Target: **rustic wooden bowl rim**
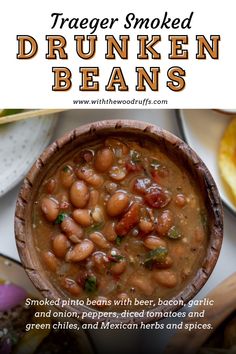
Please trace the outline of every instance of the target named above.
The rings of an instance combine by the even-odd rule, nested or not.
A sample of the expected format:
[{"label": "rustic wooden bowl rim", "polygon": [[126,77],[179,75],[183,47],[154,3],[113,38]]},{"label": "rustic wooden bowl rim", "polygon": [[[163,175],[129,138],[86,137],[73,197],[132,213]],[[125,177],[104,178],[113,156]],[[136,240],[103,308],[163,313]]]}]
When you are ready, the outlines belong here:
[{"label": "rustic wooden bowl rim", "polygon": [[[54,300],[61,296],[59,293],[42,271],[38,266],[39,262],[35,249],[28,247],[33,238],[32,232],[28,232],[27,226],[30,222],[30,215],[29,210],[33,203],[32,194],[33,189],[45,166],[49,161],[53,161],[54,157],[67,146],[83,137],[91,140],[91,137],[99,137],[100,134],[109,133],[118,134],[126,132],[132,134],[141,134],[153,139],[169,146],[186,159],[195,169],[197,174],[203,181],[208,203],[210,207],[208,211],[211,215],[211,225],[209,233],[209,243],[205,257],[201,267],[193,277],[190,282],[173,300],[182,300],[186,303],[197,294],[206,282],[215,266],[220,252],[223,236],[223,214],[221,200],[215,183],[209,171],[197,154],[184,142],[176,136],[169,132],[161,128],[146,122],[130,120],[107,120],[88,124],[75,129],[59,138],[47,148],[44,151],[34,164],[24,180],[17,200],[15,216],[15,231],[16,243],[21,261],[29,277],[38,290],[46,297]],[[118,312],[116,318],[100,318],[99,322],[105,321],[133,323],[150,322],[159,318],[148,318],[146,309],[144,313],[143,317],[122,318]],[[62,310],[82,312],[101,311],[87,306],[83,306],[73,307],[68,305]],[[151,310],[161,312],[176,311],[182,306],[178,305],[172,306],[159,306]],[[98,320],[88,318],[83,322],[95,322]],[[109,312],[109,307],[104,309]]]}]

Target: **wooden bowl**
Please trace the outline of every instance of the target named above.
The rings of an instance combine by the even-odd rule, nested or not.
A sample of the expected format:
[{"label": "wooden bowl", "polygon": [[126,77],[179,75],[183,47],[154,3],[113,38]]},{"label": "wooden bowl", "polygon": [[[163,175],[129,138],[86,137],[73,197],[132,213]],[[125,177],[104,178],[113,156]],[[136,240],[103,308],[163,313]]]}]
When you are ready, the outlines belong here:
[{"label": "wooden bowl", "polygon": [[[79,146],[111,134],[114,135],[131,134],[135,137],[152,140],[171,158],[177,161],[185,167],[193,178],[202,194],[208,212],[209,226],[209,241],[205,257],[200,268],[192,278],[190,283],[176,296],[172,299],[179,301],[182,300],[186,303],[200,290],[207,280],[211,273],[215,265],[219,255],[223,236],[223,217],[221,200],[215,183],[208,169],[192,149],[185,143],[177,137],[170,133],[156,126],[144,122],[128,120],[111,120],[93,123],[78,128],[63,136],[48,147],[37,160],[24,180],[17,201],[15,216],[15,228],[16,242],[22,263],[28,275],[38,290],[46,297],[50,299],[56,299],[61,296],[56,288],[52,284],[40,262],[37,252],[35,248],[31,219],[32,208],[38,189],[48,172],[73,152],[73,150]],[[133,318],[122,318],[118,312],[117,318],[100,318],[99,321],[122,322],[132,323],[148,322],[156,320],[148,318],[145,309],[142,316]],[[64,310],[77,311],[78,313],[92,311],[96,312],[98,310],[84,306],[73,307],[68,305]],[[176,305],[174,306],[160,306],[153,310],[162,312],[165,311],[176,311],[182,306]],[[87,322],[97,322],[96,318],[93,320],[88,318]]]}]

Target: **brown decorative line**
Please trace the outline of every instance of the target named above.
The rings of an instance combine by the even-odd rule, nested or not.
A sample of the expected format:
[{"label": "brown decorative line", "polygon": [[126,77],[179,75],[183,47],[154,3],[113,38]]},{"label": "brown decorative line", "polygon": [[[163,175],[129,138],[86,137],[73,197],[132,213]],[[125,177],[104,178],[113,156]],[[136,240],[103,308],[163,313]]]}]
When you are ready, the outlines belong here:
[{"label": "brown decorative line", "polygon": [[[75,148],[101,138],[108,135],[130,135],[152,140],[171,158],[182,164],[196,182],[203,196],[208,211],[209,227],[209,244],[201,267],[184,290],[174,297],[175,300],[183,300],[186,304],[203,287],[215,266],[219,255],[223,236],[223,215],[220,197],[214,181],[208,169],[194,151],[180,139],[172,134],[156,126],[145,122],[126,120],[108,120],[94,123],[82,126],[66,134],[48,147],[37,160],[29,172],[24,181],[20,191],[16,206],[15,221],[15,228],[16,242],[22,263],[28,275],[38,290],[50,299],[62,298],[63,296],[59,289],[55,288],[51,282],[39,259],[37,251],[35,247],[31,222],[32,207],[40,185],[49,171],[56,168],[59,163],[72,153]],[[112,322],[122,321],[128,323],[152,322],[156,320],[147,317],[147,310],[144,310],[144,318],[122,318],[118,313],[118,317],[114,319],[108,319]],[[68,306],[64,308],[69,311],[85,312],[98,310],[85,306],[81,306],[75,307]],[[155,307],[152,311],[164,312],[165,311],[176,311],[182,306],[178,305],[174,306]],[[91,322],[91,319],[87,319],[86,322]],[[95,318],[93,322],[98,321]]]}]

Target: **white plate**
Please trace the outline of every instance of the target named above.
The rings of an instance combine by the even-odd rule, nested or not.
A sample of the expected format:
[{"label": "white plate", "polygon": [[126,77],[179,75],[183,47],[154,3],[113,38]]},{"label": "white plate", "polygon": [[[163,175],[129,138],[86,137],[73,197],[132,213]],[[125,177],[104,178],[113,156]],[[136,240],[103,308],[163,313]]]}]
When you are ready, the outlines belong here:
[{"label": "white plate", "polygon": [[44,116],[42,117],[8,124],[0,125],[0,196],[4,195],[4,194],[16,185],[25,175],[35,160],[49,143],[56,123],[56,117],[50,117]]},{"label": "white plate", "polygon": [[232,202],[229,195],[228,195],[221,178],[218,166],[218,153],[220,140],[227,126],[232,118],[231,117],[212,110],[200,110],[196,109],[190,110],[178,110],[177,114],[182,132],[184,138],[191,147],[198,153],[209,169],[219,189],[220,194],[224,203],[232,212],[236,214],[236,207]]}]

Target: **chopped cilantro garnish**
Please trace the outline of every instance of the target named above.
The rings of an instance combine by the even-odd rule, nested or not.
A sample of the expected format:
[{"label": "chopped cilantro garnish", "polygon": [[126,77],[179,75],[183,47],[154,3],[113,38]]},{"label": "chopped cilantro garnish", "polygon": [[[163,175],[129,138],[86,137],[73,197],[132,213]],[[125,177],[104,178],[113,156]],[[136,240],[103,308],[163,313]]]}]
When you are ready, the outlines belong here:
[{"label": "chopped cilantro garnish", "polygon": [[85,291],[90,292],[95,292],[97,289],[97,281],[96,276],[92,275],[93,276],[88,276],[85,281],[85,286],[84,284]]},{"label": "chopped cilantro garnish", "polygon": [[115,240],[116,245],[119,246],[121,243],[123,238],[119,236],[117,236]]},{"label": "chopped cilantro garnish", "polygon": [[100,222],[100,223],[95,224],[86,228],[85,230],[86,234],[89,234],[96,231],[100,231],[103,227],[104,226],[104,222]]},{"label": "chopped cilantro garnish", "polygon": [[67,213],[60,213],[57,217],[54,223],[57,224],[61,224],[64,220],[66,218],[69,216]]},{"label": "chopped cilantro garnish", "polygon": [[62,171],[66,173],[70,172],[70,167],[67,165],[65,165],[62,170],[64,170]]},{"label": "chopped cilantro garnish", "polygon": [[139,163],[141,160],[141,156],[137,151],[133,150],[130,151],[131,161],[134,163]]},{"label": "chopped cilantro garnish", "polygon": [[118,263],[119,261],[124,259],[126,257],[119,255],[115,254],[111,254],[111,256],[108,256],[109,261],[111,262]]},{"label": "chopped cilantro garnish", "polygon": [[161,164],[158,160],[152,159],[150,165],[151,168],[156,170],[157,169],[161,166]]},{"label": "chopped cilantro garnish", "polygon": [[171,239],[177,239],[181,238],[182,235],[181,234],[179,230],[174,226],[172,226],[169,230],[167,234],[167,236]]},{"label": "chopped cilantro garnish", "polygon": [[167,253],[168,255],[168,251],[165,247],[161,246],[157,248],[148,252],[144,261],[144,266],[147,268],[151,269],[153,265],[153,263],[164,263],[166,259]]}]

